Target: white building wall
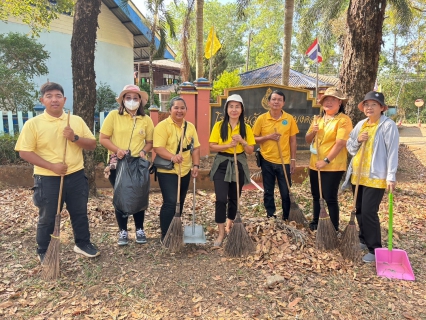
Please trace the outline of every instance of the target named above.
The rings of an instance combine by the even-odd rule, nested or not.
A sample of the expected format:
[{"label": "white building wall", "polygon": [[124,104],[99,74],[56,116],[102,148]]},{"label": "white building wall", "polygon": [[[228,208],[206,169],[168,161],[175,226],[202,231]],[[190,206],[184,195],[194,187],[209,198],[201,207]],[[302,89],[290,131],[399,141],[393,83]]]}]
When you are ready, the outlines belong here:
[{"label": "white building wall", "polygon": [[[133,36],[102,2],[101,12],[98,19],[99,28],[97,32],[97,42],[95,54],[95,69],[97,86],[102,82],[110,85],[113,91],[118,95],[126,84],[133,84]],[[71,47],[72,28],[73,18],[66,15],[61,15],[60,18],[51,23],[50,30],[40,33],[40,37],[36,39],[39,43],[45,45],[45,49],[50,53],[50,57],[47,61],[47,66],[49,70],[48,74],[42,77],[34,78],[34,82],[39,86],[46,82],[47,80],[61,84],[64,88],[67,99],[65,107],[72,110],[73,100],[72,88]],[[0,33],[18,32],[22,33],[29,34],[30,30],[28,26],[17,20],[11,20],[7,23],[0,21]]]}]

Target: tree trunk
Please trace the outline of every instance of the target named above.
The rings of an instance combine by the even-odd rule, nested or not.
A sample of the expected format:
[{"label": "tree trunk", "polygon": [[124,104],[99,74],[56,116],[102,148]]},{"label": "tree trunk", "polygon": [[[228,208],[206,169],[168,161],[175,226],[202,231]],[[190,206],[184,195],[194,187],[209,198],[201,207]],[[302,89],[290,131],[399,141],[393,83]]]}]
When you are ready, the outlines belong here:
[{"label": "tree trunk", "polygon": [[197,79],[203,77],[204,77],[203,62],[204,53],[203,46],[203,12],[204,0],[196,0],[196,31],[197,29],[196,36],[196,77]]},{"label": "tree trunk", "polygon": [[[73,113],[80,116],[92,131],[94,124],[94,116],[96,101],[96,86],[94,64],[95,57],[96,35],[98,24],[98,16],[100,12],[101,0],[78,0],[75,6],[75,11],[73,21],[73,29],[71,43],[72,77],[73,77]],[[94,151],[84,151],[84,160],[85,172],[89,182],[89,192],[90,196],[96,196],[95,172]]]},{"label": "tree trunk", "polygon": [[363,100],[366,93],[373,90],[375,81],[377,76],[378,65],[382,42],[382,29],[386,4],[386,0],[350,0],[349,7],[347,13],[346,36],[344,44],[344,48],[343,59],[340,72],[341,88],[349,99],[346,108],[346,113],[352,120],[354,125],[365,116],[357,108],[358,103]]},{"label": "tree trunk", "polygon": [[282,66],[282,85],[289,86],[290,64],[291,46],[291,42],[293,27],[294,5],[294,0],[285,0],[285,10],[284,33],[283,47]]}]

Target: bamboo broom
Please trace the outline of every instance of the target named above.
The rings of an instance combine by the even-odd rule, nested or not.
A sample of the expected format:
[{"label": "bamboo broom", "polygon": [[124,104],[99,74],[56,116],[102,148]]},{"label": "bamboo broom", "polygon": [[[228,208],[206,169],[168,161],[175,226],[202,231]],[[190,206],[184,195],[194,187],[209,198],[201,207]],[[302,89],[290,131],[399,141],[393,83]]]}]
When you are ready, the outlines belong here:
[{"label": "bamboo broom", "polygon": [[354,194],[354,202],[349,223],[343,232],[342,240],[339,249],[344,259],[355,261],[359,259],[361,251],[360,249],[358,233],[356,227],[355,221],[356,211],[356,202],[358,194],[360,178],[365,149],[365,142],[363,142],[361,148],[360,162],[357,173],[356,184]]},{"label": "bamboo broom", "polygon": [[225,254],[231,257],[237,257],[246,256],[253,252],[255,248],[251,238],[245,228],[242,222],[240,212],[239,178],[238,165],[236,153],[236,147],[234,147],[234,164],[236,177],[237,191],[237,208],[236,217],[232,228],[230,232],[227,237],[227,241],[224,247]]},{"label": "bamboo broom", "polygon": [[[60,232],[61,212],[62,196],[64,176],[61,174],[59,192],[58,196],[58,200],[57,213],[55,217],[55,224],[53,234],[51,234],[51,239],[42,264],[42,270],[41,275],[42,279],[47,281],[54,280],[58,279],[60,272],[60,263],[59,259],[60,249]],[[65,164],[66,153],[67,149],[67,139],[65,139],[65,143],[62,163]],[[69,126],[70,122],[70,111],[68,111],[67,126]]]},{"label": "bamboo broom", "polygon": [[[299,224],[307,224],[307,220],[305,216],[295,201],[293,194],[291,192],[291,188],[287,174],[284,161],[280,144],[279,140],[277,140],[277,144],[279,153],[284,174],[287,185],[291,204],[290,207],[289,218],[288,216],[289,221],[294,221]],[[275,129],[274,127],[275,133],[277,133],[276,127]]]},{"label": "bamboo broom", "polygon": [[[184,246],[183,237],[183,231],[181,215],[180,200],[181,178],[181,163],[179,163],[178,166],[179,167],[178,178],[177,200],[176,205],[175,214],[166,234],[164,238],[163,245],[167,248],[172,252],[177,252],[181,250]],[[182,133],[180,139],[180,149],[179,154],[182,155],[182,146],[183,136],[185,131],[182,126]]]},{"label": "bamboo broom", "polygon": [[[325,209],[324,200],[322,196],[322,191],[321,176],[320,169],[318,169],[318,180],[320,196],[319,203],[320,201],[320,212],[318,225],[316,237],[316,248],[322,250],[331,250],[337,248],[337,234],[333,224],[330,219],[329,215]],[[320,159],[319,149],[318,134],[316,138],[317,159]]]}]

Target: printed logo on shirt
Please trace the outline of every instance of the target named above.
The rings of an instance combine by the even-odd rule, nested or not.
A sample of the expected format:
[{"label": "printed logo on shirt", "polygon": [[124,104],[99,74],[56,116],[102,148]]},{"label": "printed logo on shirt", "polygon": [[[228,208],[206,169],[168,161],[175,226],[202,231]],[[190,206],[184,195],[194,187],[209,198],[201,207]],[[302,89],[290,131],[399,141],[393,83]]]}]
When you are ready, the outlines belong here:
[{"label": "printed logo on shirt", "polygon": [[287,120],[283,120],[282,123],[283,125],[287,125],[288,123],[288,121]]},{"label": "printed logo on shirt", "polygon": [[145,130],[143,129],[142,128],[139,132],[140,135],[145,135]]}]

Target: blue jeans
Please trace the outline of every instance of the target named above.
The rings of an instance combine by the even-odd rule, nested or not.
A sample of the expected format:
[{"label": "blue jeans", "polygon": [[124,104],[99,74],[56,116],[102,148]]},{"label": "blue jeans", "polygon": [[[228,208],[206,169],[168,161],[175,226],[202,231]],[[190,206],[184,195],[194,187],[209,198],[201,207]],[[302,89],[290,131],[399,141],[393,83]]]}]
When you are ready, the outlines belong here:
[{"label": "blue jeans", "polygon": [[[261,163],[262,174],[264,190],[264,205],[267,212],[267,216],[273,216],[276,210],[274,194],[275,180],[277,180],[281,198],[282,199],[283,219],[286,220],[288,219],[290,210],[290,203],[289,190],[285,178],[283,169],[282,164],[277,164],[269,162],[262,158]],[[288,179],[291,186],[290,164],[285,164]]]},{"label": "blue jeans", "polygon": [[[90,243],[90,236],[87,212],[88,194],[88,182],[83,170],[64,176],[61,211],[64,201],[69,213],[74,234],[75,244],[80,247]],[[45,253],[49,245],[54,228],[55,222],[55,218],[57,211],[60,183],[60,177],[56,176],[48,176],[34,175],[34,187],[33,202],[39,209],[39,218],[37,226],[37,234],[36,238],[38,246],[37,253]]]},{"label": "blue jeans", "polygon": [[[174,174],[164,173],[158,172],[157,176],[163,199],[163,203],[160,212],[160,216],[161,238],[164,238],[172,221],[176,211],[177,207],[177,197],[178,179],[178,175]],[[191,175],[191,171],[187,175],[181,178],[180,199],[180,213],[182,214],[184,203],[188,189]]]}]

